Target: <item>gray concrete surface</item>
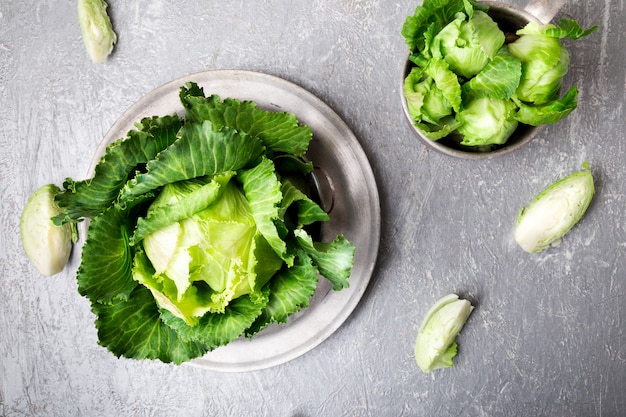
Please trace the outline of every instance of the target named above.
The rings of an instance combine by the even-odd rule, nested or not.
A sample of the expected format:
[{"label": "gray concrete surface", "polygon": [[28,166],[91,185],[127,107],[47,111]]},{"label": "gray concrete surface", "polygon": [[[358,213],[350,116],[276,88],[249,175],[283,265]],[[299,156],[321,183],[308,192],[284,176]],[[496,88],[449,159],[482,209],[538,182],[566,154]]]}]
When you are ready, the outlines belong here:
[{"label": "gray concrete surface", "polygon": [[[624,121],[626,97],[625,10],[623,0],[567,1],[559,15],[575,18],[585,26],[601,25],[597,33],[569,45],[572,64],[565,83],[580,88],[579,107],[569,118],[547,128],[533,142],[515,154],[488,161],[465,161],[431,152],[416,140],[402,114],[399,79],[407,51],[399,29],[417,4],[413,1],[360,0],[196,1],[110,1],[110,11],[119,40],[113,55],[105,64],[92,64],[83,48],[74,0],[1,0],[0,15],[0,416],[265,416],[302,417],[325,416],[620,416],[626,414],[626,137]],[[131,104],[163,83],[190,73],[212,69],[247,69],[278,76],[306,88],[332,107],[349,125],[366,151],[376,177],[382,204],[382,237],[377,267],[361,303],[341,328],[314,350],[281,366],[247,373],[219,373],[193,367],[119,359],[98,344],[89,303],[76,292],[75,272],[80,260],[76,253],[64,272],[51,278],[40,278],[21,250],[18,218],[30,193],[49,181],[60,185],[65,177],[84,178],[92,156],[106,131]],[[596,181],[597,193],[587,215],[558,247],[533,256],[520,250],[511,237],[518,209],[551,182],[578,169],[588,160]],[[413,343],[423,314],[438,297],[454,291],[471,299],[477,305],[460,337],[456,367],[423,375],[413,361]]]}]

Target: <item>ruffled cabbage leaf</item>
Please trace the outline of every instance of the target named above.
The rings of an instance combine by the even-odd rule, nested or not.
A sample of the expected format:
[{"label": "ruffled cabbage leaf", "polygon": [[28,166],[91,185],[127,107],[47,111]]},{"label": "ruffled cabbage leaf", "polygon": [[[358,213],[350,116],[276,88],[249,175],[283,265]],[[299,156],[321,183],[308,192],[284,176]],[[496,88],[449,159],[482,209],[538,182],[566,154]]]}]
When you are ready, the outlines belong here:
[{"label": "ruffled cabbage leaf", "polygon": [[208,351],[227,344],[237,339],[253,325],[255,321],[261,314],[268,302],[270,289],[266,288],[262,293],[263,297],[262,302],[254,301],[248,296],[239,297],[227,306],[224,314],[208,313],[203,316],[196,325],[190,326],[184,321],[167,310],[161,310],[161,320],[177,332],[180,338],[187,343],[197,343],[203,346]]},{"label": "ruffled cabbage leaf", "polygon": [[564,118],[577,108],[577,100],[578,92],[577,87],[573,86],[560,98],[542,105],[535,105],[523,102],[515,97],[513,99],[516,103],[519,109],[515,116],[516,120],[522,123],[529,125],[536,126],[555,123]]},{"label": "ruffled cabbage leaf", "polygon": [[295,258],[294,265],[290,268],[279,271],[268,285],[269,298],[259,315],[246,331],[246,336],[251,337],[273,323],[287,323],[290,315],[308,307],[317,285],[319,275],[318,270],[313,264],[310,257],[300,250]]},{"label": "ruffled cabbage leaf", "polygon": [[474,99],[486,97],[507,100],[513,97],[519,85],[522,73],[522,67],[521,62],[510,54],[506,46],[503,46],[490,62],[474,77],[462,85],[463,102],[468,102]]},{"label": "ruffled cabbage leaf", "polygon": [[78,292],[94,303],[110,304],[115,300],[128,300],[130,294],[137,285],[132,276],[133,259],[135,255],[135,249],[130,245],[130,241],[136,221],[136,212],[145,204],[154,198],[154,194],[146,194],[126,206],[112,205],[101,214],[90,221],[85,243],[83,247],[81,261],[77,272]]},{"label": "ruffled cabbage leaf", "polygon": [[251,214],[259,231],[264,237],[275,251],[285,262],[289,266],[293,265],[293,255],[287,254],[287,247],[286,243],[280,235],[275,222],[281,222],[282,220],[279,216],[279,204],[283,197],[281,190],[281,185],[276,175],[273,162],[267,158],[263,158],[261,162],[255,167],[241,172],[238,177],[242,183],[244,192],[250,204],[250,208]]},{"label": "ruffled cabbage leaf", "polygon": [[119,198],[122,202],[126,199],[139,195],[169,183],[241,169],[252,166],[259,159],[265,150],[262,143],[258,138],[228,127],[223,127],[219,130],[215,128],[209,120],[201,123],[187,123],[179,130],[179,138],[171,145],[146,164],[146,172],[140,173],[126,183],[120,192]]},{"label": "ruffled cabbage leaf", "polygon": [[55,201],[64,211],[53,218],[55,224],[61,224],[72,221],[77,221],[82,218],[92,218],[101,213],[114,202],[125,183],[149,161],[155,158],[158,153],[165,149],[177,139],[177,134],[182,125],[182,120],[176,115],[145,118],[135,124],[136,128],[128,132],[126,138],[118,140],[107,147],[104,154],[94,169],[94,177],[80,181],[75,181],[68,177],[63,184],[64,191],[56,196]]},{"label": "ruffled cabbage leaf", "polygon": [[111,304],[92,303],[92,310],[96,317],[95,323],[100,344],[119,357],[123,356],[128,358],[139,359],[157,359],[163,362],[179,364],[203,355],[209,350],[204,344],[193,341],[184,340],[178,332],[161,319],[160,311],[148,289],[139,284],[131,293],[128,300],[116,300]]},{"label": "ruffled cabbage leaf", "polygon": [[272,112],[261,109],[252,101],[242,101],[232,98],[227,98],[223,100],[217,95],[205,97],[203,89],[194,83],[189,83],[180,89],[180,98],[185,110],[185,120],[193,122],[208,120],[218,128],[226,126],[259,138],[270,152],[287,153],[299,157],[303,157],[308,149],[312,136],[310,126],[299,123],[295,115],[285,112]]},{"label": "ruffled cabbage leaf", "polygon": [[411,51],[420,51],[424,49],[425,43],[425,34],[428,32],[436,34],[452,21],[458,13],[465,13],[468,15],[472,15],[474,9],[485,10],[484,6],[481,5],[472,0],[424,0],[421,5],[416,6],[414,13],[406,18],[401,31],[404,38]]}]

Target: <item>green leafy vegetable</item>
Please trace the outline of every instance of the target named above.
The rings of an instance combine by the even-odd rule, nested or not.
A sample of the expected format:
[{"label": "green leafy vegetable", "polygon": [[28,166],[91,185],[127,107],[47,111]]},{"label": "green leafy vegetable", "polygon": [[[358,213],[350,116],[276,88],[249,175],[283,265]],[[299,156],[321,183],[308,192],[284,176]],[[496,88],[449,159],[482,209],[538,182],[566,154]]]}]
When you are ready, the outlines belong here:
[{"label": "green leafy vegetable", "polygon": [[457,13],[455,19],[447,25],[434,37],[431,52],[434,58],[443,58],[448,64],[450,69],[457,74],[465,78],[470,78],[477,74],[489,63],[504,44],[505,38],[504,33],[499,29],[497,24],[485,13],[481,11],[474,11],[469,17],[463,13]]},{"label": "green leafy vegetable", "polygon": [[575,20],[562,19],[559,26],[552,24],[540,26],[532,22],[517,31],[516,40],[507,43],[505,34],[487,13],[489,8],[471,0],[425,0],[403,24],[402,33],[409,48],[412,66],[406,75],[403,90],[408,112],[417,129],[433,141],[450,136],[460,137],[458,141],[468,149],[487,150],[496,148],[506,143],[519,124],[535,126],[557,122],[571,113],[577,106],[577,90],[573,86],[563,97],[559,98],[562,82],[569,65],[569,53],[560,41],[565,38],[578,39],[594,32],[598,26],[583,30]]},{"label": "green leafy vegetable", "polygon": [[515,239],[522,249],[528,252],[540,252],[557,243],[578,223],[585,213],[593,197],[595,190],[593,177],[586,162],[583,170],[572,174],[555,182],[538,195],[529,205],[521,209],[518,215],[515,231]]},{"label": "green leafy vegetable", "polygon": [[457,114],[457,120],[461,123],[457,131],[463,135],[462,145],[473,146],[498,145],[505,143],[508,138],[517,127],[518,123],[514,116],[516,109],[515,104],[511,101],[503,100],[495,98],[484,97],[473,100],[466,104],[465,108]]},{"label": "green leafy vegetable", "polygon": [[83,40],[88,53],[94,63],[101,63],[105,61],[112,51],[113,47],[117,40],[117,36],[112,27],[111,22],[106,10],[109,5],[103,0],[78,0],[78,18],[82,33]]},{"label": "green leafy vegetable", "polygon": [[55,224],[59,225],[67,222],[76,221],[84,217],[90,218],[96,216],[112,204],[117,198],[120,191],[128,180],[135,174],[135,168],[143,165],[155,158],[157,154],[172,144],[177,138],[177,134],[183,123],[177,115],[159,117],[145,118],[136,124],[136,129],[129,131],[125,140],[118,140],[107,147],[104,155],[96,167],[93,178],[80,181],[75,181],[70,178],[66,179],[63,186],[66,191],[56,197],[56,201],[63,210],[60,214],[54,217]]},{"label": "green leafy vegetable", "polygon": [[507,48],[501,48],[488,64],[474,77],[463,84],[463,100],[467,102],[477,98],[481,98],[485,97],[503,100],[512,99],[519,84],[522,72],[522,67],[521,62],[509,53]]},{"label": "green leafy vegetable", "polygon": [[329,242],[318,241],[310,226],[328,220],[328,215],[311,196],[308,177],[313,170],[312,163],[302,160],[313,136],[310,127],[299,123],[294,114],[270,112],[258,108],[255,103],[204,95],[203,90],[192,82],[179,90],[185,117],[174,115],[156,116],[139,121],[126,137],[111,144],[95,168],[93,177],[83,181],[65,180],[63,191],[57,189],[53,196],[60,209],[45,213],[52,228],[74,227],[82,219],[91,219],[77,275],[79,293],[90,299],[100,342],[118,356],[182,363],[243,336],[252,337],[268,325],[287,322],[290,315],[308,306],[320,276],[330,280],[334,290],[346,289],[354,258],[354,245],[340,234]]},{"label": "green leafy vegetable", "polygon": [[474,308],[469,301],[460,299],[456,294],[450,294],[437,300],[427,313],[418,332],[415,345],[415,356],[417,364],[423,372],[428,373],[436,369],[452,367],[454,365],[453,360],[457,353],[457,346],[456,339]]},{"label": "green leafy vegetable", "polygon": [[55,225],[51,219],[59,213],[60,209],[54,199],[61,190],[55,184],[47,184],[36,190],[27,201],[21,217],[20,228],[21,238],[24,250],[41,275],[46,276],[55,275],[63,270],[69,259],[72,247],[72,242],[76,240],[76,233],[75,226],[69,224],[61,226]]},{"label": "green leafy vegetable", "polygon": [[558,40],[565,38],[578,39],[595,31],[597,27],[583,30],[575,20],[561,19],[561,27],[550,24],[540,26],[532,21],[516,33],[521,36],[508,46],[511,54],[522,62],[523,72],[517,92],[517,97],[522,101],[540,105],[548,103],[557,98],[560,90],[563,78],[568,71],[569,59],[569,54],[567,50]]}]

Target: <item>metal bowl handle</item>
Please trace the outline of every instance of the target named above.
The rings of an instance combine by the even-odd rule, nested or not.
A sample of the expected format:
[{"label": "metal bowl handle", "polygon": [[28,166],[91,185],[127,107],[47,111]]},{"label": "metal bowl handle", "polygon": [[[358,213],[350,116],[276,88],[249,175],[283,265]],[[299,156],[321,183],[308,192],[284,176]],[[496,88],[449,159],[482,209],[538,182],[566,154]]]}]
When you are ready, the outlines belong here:
[{"label": "metal bowl handle", "polygon": [[550,23],[559,11],[564,4],[566,0],[532,0],[525,6],[524,10],[537,18],[541,23],[545,24]]}]

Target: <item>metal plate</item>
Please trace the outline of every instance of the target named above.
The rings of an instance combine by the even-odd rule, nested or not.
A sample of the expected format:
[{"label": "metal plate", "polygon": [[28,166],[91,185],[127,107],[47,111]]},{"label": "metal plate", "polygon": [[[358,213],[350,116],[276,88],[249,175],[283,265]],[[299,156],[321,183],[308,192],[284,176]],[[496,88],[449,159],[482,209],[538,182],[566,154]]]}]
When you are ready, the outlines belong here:
[{"label": "metal plate", "polygon": [[338,291],[333,291],[328,281],[322,278],[308,308],[290,317],[289,323],[270,326],[251,339],[241,338],[192,361],[188,364],[218,371],[239,372],[273,367],[299,357],[314,348],[336,331],[347,319],[359,302],[368,284],[376,261],[380,237],[380,202],[374,176],[366,156],[351,130],[335,112],[319,99],[299,86],[277,77],[255,72],[236,70],[219,70],[197,73],[174,80],[152,91],[129,108],[108,131],[92,162],[90,174],[109,143],[125,136],[142,117],[177,113],[182,114],[183,110],[178,97],[180,87],[187,82],[195,82],[204,89],[205,95],[217,94],[223,99],[228,97],[255,101],[259,107],[272,111],[284,111],[294,113],[301,123],[309,125],[314,134],[307,156],[315,165],[325,207],[329,212],[330,220],[322,226],[321,240],[331,240],[341,232],[356,245],[355,262],[349,282],[351,287]]}]

